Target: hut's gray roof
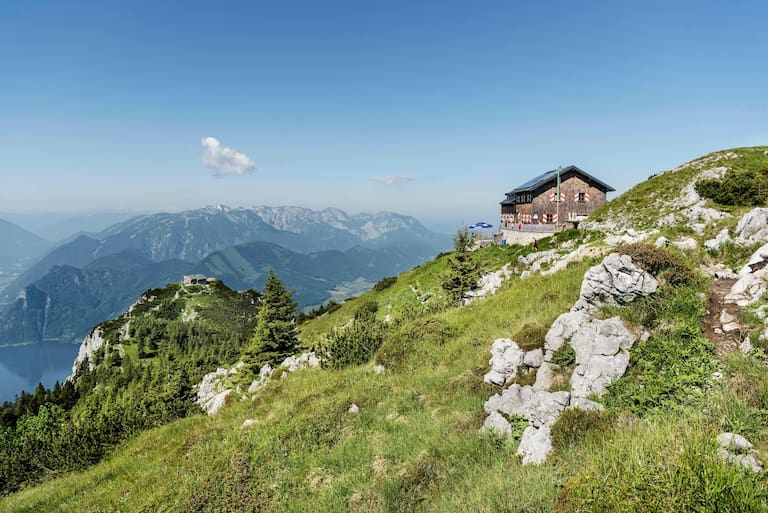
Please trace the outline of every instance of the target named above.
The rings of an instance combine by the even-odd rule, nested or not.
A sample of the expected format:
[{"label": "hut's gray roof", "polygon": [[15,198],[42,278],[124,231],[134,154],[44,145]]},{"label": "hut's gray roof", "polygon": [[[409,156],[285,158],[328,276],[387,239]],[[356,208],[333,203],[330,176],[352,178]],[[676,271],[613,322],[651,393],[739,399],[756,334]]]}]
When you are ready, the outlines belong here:
[{"label": "hut's gray roof", "polygon": [[[544,173],[524,183],[506,194],[509,196],[514,194],[530,192],[535,190],[549,181],[556,180],[558,170],[556,169]],[[569,172],[575,172],[582,175],[588,181],[607,192],[615,191],[615,189],[598,179],[582,170],[576,166],[571,165],[563,168],[560,171],[561,176]]]}]

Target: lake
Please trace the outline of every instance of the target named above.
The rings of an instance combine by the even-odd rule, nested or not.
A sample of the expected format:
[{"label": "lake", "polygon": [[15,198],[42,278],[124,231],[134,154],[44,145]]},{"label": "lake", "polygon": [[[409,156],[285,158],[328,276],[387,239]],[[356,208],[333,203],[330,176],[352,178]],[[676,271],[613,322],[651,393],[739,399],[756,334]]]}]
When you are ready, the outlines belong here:
[{"label": "lake", "polygon": [[46,341],[41,343],[21,346],[0,347],[0,403],[7,400],[11,401],[23,390],[33,392],[39,381],[46,387],[51,388],[57,380],[63,382],[71,373],[72,364],[79,350],[79,344],[63,343],[51,341]]}]

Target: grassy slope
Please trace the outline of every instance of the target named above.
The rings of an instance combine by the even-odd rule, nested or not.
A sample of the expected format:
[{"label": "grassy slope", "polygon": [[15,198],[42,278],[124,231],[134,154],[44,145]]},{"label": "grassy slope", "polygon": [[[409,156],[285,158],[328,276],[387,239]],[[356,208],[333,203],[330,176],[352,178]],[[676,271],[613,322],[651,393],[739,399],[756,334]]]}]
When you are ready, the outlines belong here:
[{"label": "grassy slope", "polygon": [[[594,212],[590,218],[594,221],[618,221],[620,225],[640,229],[655,228],[659,218],[681,209],[675,200],[679,197],[681,190],[702,172],[708,169],[724,166],[736,170],[758,170],[768,168],[768,146],[730,149],[714,152],[686,163],[673,170],[652,176],[637,185],[619,197],[607,203]],[[745,207],[726,207],[718,206],[717,208],[731,212],[735,215],[726,224],[734,226],[739,216],[749,209]],[[690,228],[686,231],[684,226],[678,226],[678,231],[691,232]],[[715,233],[719,227],[712,227]]]},{"label": "grassy slope", "polygon": [[[453,309],[433,316],[435,321],[457,335],[441,343],[413,344],[406,359],[380,376],[372,373],[370,365],[341,371],[305,371],[270,385],[255,404],[235,404],[216,417],[186,419],[145,434],[129,442],[105,462],[85,472],[69,475],[13,496],[0,505],[7,511],[35,511],[61,504],[60,511],[129,511],[154,510],[163,503],[178,511],[211,511],[211,501],[223,504],[242,499],[245,503],[267,505],[278,511],[341,511],[350,500],[371,501],[390,508],[415,506],[430,487],[447,492],[458,487],[472,492],[462,498],[483,508],[480,491],[503,483],[486,483],[488,468],[499,471],[515,461],[513,447],[499,447],[499,441],[475,434],[482,423],[482,405],[493,389],[481,383],[487,366],[488,349],[494,338],[512,335],[524,322],[550,323],[576,299],[585,264],[571,272],[514,283],[495,297],[462,309]],[[527,501],[536,504],[552,504],[558,479],[543,467],[523,470],[519,477],[525,482]],[[259,424],[246,430],[239,429],[245,418],[258,418]],[[345,413],[352,402],[363,408],[358,415]],[[414,489],[404,496],[396,490],[402,487]],[[425,268],[424,279],[435,270]],[[442,498],[454,503],[451,493]],[[237,511],[240,507],[232,503],[229,510]]]},{"label": "grassy slope", "polygon": [[[766,475],[755,477],[717,462],[712,437],[726,427],[745,433],[758,446],[765,461],[768,447],[768,371],[755,360],[737,355],[724,363],[725,380],[707,390],[706,415],[697,407],[685,407],[639,417],[616,411],[619,428],[585,434],[579,441],[557,451],[551,460],[540,467],[521,467],[514,453],[516,444],[476,434],[483,421],[482,403],[496,390],[482,383],[491,343],[496,337],[513,336],[526,322],[548,325],[576,299],[583,274],[591,262],[584,262],[556,275],[509,281],[497,295],[464,308],[425,315],[405,326],[397,348],[386,342],[379,357],[388,367],[383,375],[373,373],[371,364],[338,371],[322,370],[302,371],[271,383],[254,403],[234,403],[214,417],[193,417],[150,431],[124,444],[111,458],[84,472],[64,476],[0,500],[1,511],[499,511],[622,511],[707,511],[699,505],[719,505],[722,511],[762,511],[765,507]],[[418,301],[410,286],[436,294],[447,261],[442,257],[400,276],[392,288],[367,294],[304,326],[305,343],[310,347],[323,332],[347,321],[360,301],[376,300],[382,316]],[[520,247],[496,248],[477,253],[483,267],[495,268],[528,250]],[[641,187],[616,200],[613,213],[633,211],[648,194]],[[676,172],[650,179],[655,190],[679,189]],[[240,426],[246,418],[258,418],[259,424],[244,429]],[[361,406],[358,415],[346,412],[351,403]],[[692,263],[704,255],[689,254]],[[664,186],[663,176],[676,181]],[[662,319],[665,330],[671,321]]]}]

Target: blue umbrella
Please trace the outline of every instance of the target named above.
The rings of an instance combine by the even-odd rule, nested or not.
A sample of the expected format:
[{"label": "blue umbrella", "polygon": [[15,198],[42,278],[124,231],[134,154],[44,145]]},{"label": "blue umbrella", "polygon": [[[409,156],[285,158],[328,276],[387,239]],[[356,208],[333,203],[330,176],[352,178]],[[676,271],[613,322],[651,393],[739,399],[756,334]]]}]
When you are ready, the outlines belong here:
[{"label": "blue umbrella", "polygon": [[478,222],[468,227],[470,229],[485,229],[494,227],[490,224],[485,222]]}]

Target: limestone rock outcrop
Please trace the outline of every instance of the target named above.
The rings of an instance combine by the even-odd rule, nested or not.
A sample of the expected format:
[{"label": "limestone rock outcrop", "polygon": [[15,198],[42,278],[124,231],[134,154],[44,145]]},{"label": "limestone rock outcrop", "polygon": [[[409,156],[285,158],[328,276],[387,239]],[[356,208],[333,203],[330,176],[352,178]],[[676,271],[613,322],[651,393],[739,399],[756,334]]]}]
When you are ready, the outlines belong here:
[{"label": "limestone rock outcrop", "polygon": [[768,245],[767,243],[754,252],[747,264],[738,273],[739,278],[733,285],[730,291],[725,298],[725,302],[734,303],[742,307],[753,303],[759,299],[766,291],[766,274],[768,274]]},{"label": "limestone rock outcrop", "polygon": [[89,360],[89,369],[92,370],[94,366],[92,362],[93,357],[97,350],[101,348],[105,343],[103,336],[103,332],[101,327],[97,326],[84,338],[79,348],[78,353],[74,361],[72,371],[72,376],[74,376],[80,364],[87,359]]},{"label": "limestone rock outcrop", "polygon": [[584,310],[588,312],[593,312],[603,304],[618,306],[628,304],[637,298],[655,292],[658,286],[657,280],[651,275],[634,264],[630,256],[612,253],[604,259],[602,263],[589,269],[585,275],[583,280],[579,299],[574,306],[572,310]]},{"label": "limestone rock outcrop", "polygon": [[518,384],[514,384],[501,392],[493,396],[485,403],[484,408],[487,413],[495,411],[508,415],[516,415],[527,418],[533,427],[539,427],[553,424],[559,415],[570,403],[570,395],[568,391],[553,392],[537,390],[530,386],[522,386]]},{"label": "limestone rock outcrop", "polygon": [[744,244],[755,244],[761,242],[768,242],[768,208],[755,208],[744,215],[739,221],[735,230],[735,234],[739,243]]},{"label": "limestone rock outcrop", "polygon": [[723,228],[715,237],[704,242],[704,246],[708,249],[712,249],[716,250],[721,248],[725,244],[732,241],[730,234],[727,228]]},{"label": "limestone rock outcrop", "polygon": [[525,353],[513,340],[506,338],[502,338],[494,341],[491,350],[492,357],[489,361],[491,369],[484,377],[484,382],[501,386],[516,377],[518,369],[524,362]]},{"label": "limestone rock outcrop", "polygon": [[[195,402],[209,415],[217,413],[226,402],[231,394],[235,393],[240,394],[240,399],[247,399],[268,383],[274,372],[272,365],[264,365],[259,372],[259,377],[248,386],[245,393],[235,384],[233,379],[245,364],[239,361],[235,366],[229,369],[219,368],[215,371],[205,375],[200,383],[195,386],[196,394]],[[321,362],[319,357],[313,352],[309,352],[285,358],[278,367],[290,373],[303,369],[318,367]]]},{"label": "limestone rock outcrop", "polygon": [[571,392],[574,397],[581,397],[585,398],[593,394],[600,396],[605,393],[607,385],[613,380],[624,375],[629,363],[629,350],[637,339],[637,336],[628,330],[619,318],[615,317],[604,320],[592,319],[573,335],[569,343],[574,350],[576,367],[571,378]]},{"label": "limestone rock outcrop", "polygon": [[[552,448],[550,429],[565,408],[578,408],[589,410],[602,410],[603,406],[587,398],[604,394],[609,383],[625,374],[629,361],[629,351],[638,337],[628,329],[619,318],[597,319],[592,316],[602,304],[623,305],[639,297],[654,293],[658,286],[655,278],[632,263],[631,257],[613,253],[587,272],[582,283],[581,294],[571,311],[561,314],[551,326],[545,337],[543,349],[525,352],[511,339],[497,339],[492,346],[491,370],[485,377],[485,381],[501,386],[514,379],[518,373],[538,369],[534,386],[514,384],[489,399],[483,407],[487,415],[482,431],[508,436],[512,433],[512,426],[505,416],[521,416],[530,423],[523,434],[518,451],[524,464],[539,464],[545,461]],[[574,352],[574,369],[571,375],[569,391],[549,392],[556,373],[561,371],[553,362],[554,355],[567,346]]]},{"label": "limestone rock outcrop", "polygon": [[197,386],[196,403],[209,415],[213,415],[217,413],[226,402],[228,397],[234,390],[230,387],[228,378],[236,374],[238,368],[237,366],[230,369],[220,368],[213,372],[206,374]]},{"label": "limestone rock outcrop", "polygon": [[461,303],[465,305],[469,304],[480,298],[495,294],[501,287],[504,282],[515,273],[511,268],[509,262],[500,269],[496,271],[483,274],[479,280],[477,289],[467,292]]},{"label": "limestone rock outcrop", "polygon": [[698,248],[698,243],[695,238],[689,237],[682,237],[670,243],[679,249],[686,250],[694,250]]}]

